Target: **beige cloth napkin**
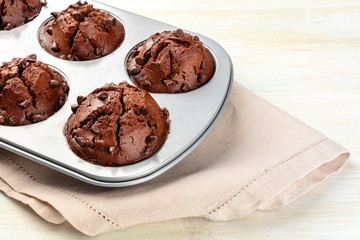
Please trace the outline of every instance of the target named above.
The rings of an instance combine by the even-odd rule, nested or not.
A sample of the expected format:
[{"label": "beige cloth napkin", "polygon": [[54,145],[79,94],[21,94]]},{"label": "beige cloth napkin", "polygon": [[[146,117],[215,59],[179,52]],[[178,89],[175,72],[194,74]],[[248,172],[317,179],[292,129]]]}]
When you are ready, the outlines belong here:
[{"label": "beige cloth napkin", "polygon": [[58,224],[67,221],[80,231],[88,235],[94,235],[138,224],[187,217],[202,217],[213,220],[225,221],[239,218],[257,210],[267,210],[287,204],[300,196],[338,170],[345,163],[349,156],[348,151],[338,144],[330,140],[318,132],[270,104],[239,85],[235,84],[230,101],[221,119],[211,133],[186,159],[164,174],[146,183],[132,187],[112,189],[93,186],[79,181],[6,151],[0,149],[0,189],[9,196],[28,205],[38,214],[47,221]]}]

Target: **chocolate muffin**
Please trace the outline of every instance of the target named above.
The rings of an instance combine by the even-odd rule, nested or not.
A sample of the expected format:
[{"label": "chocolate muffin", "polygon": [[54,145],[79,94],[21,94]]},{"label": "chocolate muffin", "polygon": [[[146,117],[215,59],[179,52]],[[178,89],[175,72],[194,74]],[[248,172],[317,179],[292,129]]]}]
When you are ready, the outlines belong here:
[{"label": "chocolate muffin", "polygon": [[109,54],[118,48],[123,41],[125,36],[125,31],[123,25],[114,17],[110,14],[96,9],[91,5],[86,2],[82,3],[80,1],[75,4],[71,5],[66,9],[60,12],[53,12],[52,15],[55,18],[49,22],[40,30],[39,39],[41,46],[48,52],[54,56],[62,59],[80,61],[96,59]]},{"label": "chocolate muffin", "polygon": [[63,106],[66,101],[69,87],[65,79],[46,64],[36,60],[36,55],[32,54],[26,58],[14,58],[9,62],[3,64],[0,68],[0,125],[20,126],[38,122],[45,120],[59,110]]},{"label": "chocolate muffin", "polygon": [[161,33],[157,33],[153,35],[146,40],[135,47],[127,63],[127,71],[132,81],[141,88],[150,92],[159,93],[177,93],[190,91],[202,86],[210,80],[214,74],[215,68],[214,61],[210,52],[202,43],[197,36],[193,36],[185,33],[180,29],[173,31],[165,31]]},{"label": "chocolate muffin", "polygon": [[30,21],[36,17],[40,12],[42,6],[47,4],[45,0],[0,0],[0,30],[9,30],[15,28],[24,24]]},{"label": "chocolate muffin", "polygon": [[77,100],[78,104],[72,106],[73,113],[68,120],[64,129],[64,133],[71,149],[76,155],[85,160],[92,163],[105,166],[121,166],[137,162],[150,157],[161,148],[167,137],[169,130],[169,114],[167,109],[161,109],[150,94],[126,83],[122,83],[118,85],[111,83],[95,90],[86,97],[79,96]]}]

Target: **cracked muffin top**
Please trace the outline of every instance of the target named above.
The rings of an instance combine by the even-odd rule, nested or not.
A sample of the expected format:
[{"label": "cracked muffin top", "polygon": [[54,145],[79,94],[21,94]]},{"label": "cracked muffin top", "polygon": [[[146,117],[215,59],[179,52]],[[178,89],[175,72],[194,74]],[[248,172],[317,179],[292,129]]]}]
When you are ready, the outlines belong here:
[{"label": "cracked muffin top", "polygon": [[65,79],[55,71],[50,68],[46,64],[36,60],[36,55],[32,54],[26,58],[14,58],[9,62],[3,64],[0,68],[0,125],[18,126],[31,124],[45,120],[59,110],[63,106],[66,101],[69,88]]},{"label": "cracked muffin top", "polygon": [[145,41],[135,47],[127,63],[127,71],[132,81],[139,87],[147,91],[157,93],[176,93],[187,92],[199,88],[208,82],[213,76],[215,69],[214,61],[210,52],[202,43],[197,36],[193,36],[184,32],[180,29],[173,31],[165,31],[161,33],[157,33],[151,36]]},{"label": "cracked muffin top", "polygon": [[0,0],[0,30],[10,30],[14,28],[18,27],[30,21],[36,17],[40,12],[42,6],[46,5],[46,0]]},{"label": "cracked muffin top", "polygon": [[52,12],[53,19],[40,29],[39,40],[41,45],[47,52],[56,57],[63,59],[74,61],[82,61],[96,59],[102,57],[111,53],[118,48],[123,41],[125,36],[125,31],[123,25],[114,17],[110,14],[96,9],[90,4],[86,2],[82,3],[80,1],[75,4],[71,5],[66,9],[60,12]]},{"label": "cracked muffin top", "polygon": [[105,166],[119,166],[131,164],[148,158],[158,151],[164,143],[167,137],[169,130],[169,114],[166,108],[162,110],[150,94],[126,83],[122,83],[118,85],[111,83],[95,90],[86,97],[79,96],[77,100],[77,104],[72,106],[73,113],[69,118],[64,128],[64,133],[71,149],[76,155],[85,160],[94,164]]}]

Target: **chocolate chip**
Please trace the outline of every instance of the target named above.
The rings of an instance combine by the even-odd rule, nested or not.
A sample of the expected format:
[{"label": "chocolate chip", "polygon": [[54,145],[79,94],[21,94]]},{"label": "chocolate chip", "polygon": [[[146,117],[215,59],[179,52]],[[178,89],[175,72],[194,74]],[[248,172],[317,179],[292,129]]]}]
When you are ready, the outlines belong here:
[{"label": "chocolate chip", "polygon": [[14,117],[16,116],[11,116],[9,119],[9,124],[13,126],[18,125],[19,121],[18,118]]},{"label": "chocolate chip", "polygon": [[167,80],[163,80],[164,84],[168,87],[173,85],[177,83],[175,81],[170,79],[165,79]]},{"label": "chocolate chip", "polygon": [[149,59],[151,56],[151,52],[153,51],[146,51],[144,54],[143,62],[144,60],[143,64],[145,64],[146,60],[144,59]]},{"label": "chocolate chip", "polygon": [[108,149],[108,153],[109,152],[111,156],[113,156],[119,153],[119,148],[114,146],[112,146]]},{"label": "chocolate chip", "polygon": [[135,60],[136,64],[141,65],[142,65],[146,62],[145,61],[143,58],[139,57],[135,58]]},{"label": "chocolate chip", "polygon": [[66,94],[68,94],[69,90],[69,86],[65,83],[63,83],[62,86],[63,92]]},{"label": "chocolate chip", "polygon": [[74,61],[75,59],[73,55],[69,54],[66,58],[67,60]]},{"label": "chocolate chip", "polygon": [[88,1],[84,1],[84,3],[80,2],[82,1],[80,0],[75,4],[79,4],[81,6],[89,4],[86,2]]},{"label": "chocolate chip", "polygon": [[200,69],[204,69],[206,66],[206,62],[207,61],[203,60],[200,66]]},{"label": "chocolate chip", "polygon": [[205,83],[207,79],[205,75],[200,73],[199,75],[198,73],[197,81],[200,83]]},{"label": "chocolate chip", "polygon": [[43,6],[46,6],[47,5],[47,1],[45,0],[40,0],[40,4]]},{"label": "chocolate chip", "polygon": [[35,54],[31,54],[27,56],[27,58],[33,60],[37,60],[37,55]]},{"label": "chocolate chip", "polygon": [[73,113],[75,114],[79,107],[79,105],[75,104],[74,104],[70,106]]},{"label": "chocolate chip", "polygon": [[46,119],[47,117],[47,115],[43,113],[39,113],[39,114],[34,115],[33,120],[34,123],[42,121]]},{"label": "chocolate chip", "polygon": [[4,124],[6,120],[5,116],[1,115],[0,116],[0,125]]},{"label": "chocolate chip", "polygon": [[96,40],[93,38],[89,38],[89,40],[93,46],[96,46]]},{"label": "chocolate chip", "polygon": [[74,11],[72,15],[73,17],[76,21],[80,21],[82,17],[80,13],[76,11]]},{"label": "chocolate chip", "polygon": [[146,138],[146,143],[149,143],[147,144],[152,143],[157,140],[158,137],[155,135],[151,135]]},{"label": "chocolate chip", "polygon": [[9,30],[15,27],[15,25],[11,23],[9,23],[2,29],[6,30]]},{"label": "chocolate chip", "polygon": [[53,33],[53,28],[50,26],[49,25],[46,29],[46,32],[50,35],[54,34]]},{"label": "chocolate chip", "polygon": [[59,107],[61,107],[65,104],[66,100],[66,98],[64,97],[60,97],[59,100]]},{"label": "chocolate chip", "polygon": [[181,89],[182,92],[187,92],[191,90],[189,86],[186,84],[182,84]]},{"label": "chocolate chip", "polygon": [[59,52],[60,50],[60,49],[57,43],[55,42],[53,42],[51,48],[52,51],[55,52]]},{"label": "chocolate chip", "polygon": [[116,18],[114,18],[110,21],[112,22],[112,26],[116,26],[117,22]]},{"label": "chocolate chip", "polygon": [[16,104],[23,109],[25,109],[29,107],[31,103],[29,100],[25,100]]},{"label": "chocolate chip", "polygon": [[102,47],[98,47],[95,49],[95,53],[97,56],[101,56],[104,50],[104,48]]},{"label": "chocolate chip", "polygon": [[137,56],[139,53],[139,51],[138,50],[134,50],[132,53],[131,57],[133,58]]},{"label": "chocolate chip", "polygon": [[19,66],[22,70],[26,68],[26,60],[25,59],[21,59],[19,63]]},{"label": "chocolate chip", "polygon": [[77,143],[82,147],[85,147],[87,145],[87,141],[82,137],[75,136],[74,138]]},{"label": "chocolate chip", "polygon": [[162,111],[164,118],[167,119],[169,118],[169,113],[168,109],[164,108],[163,107]]},{"label": "chocolate chip", "polygon": [[199,37],[198,36],[194,36],[193,39],[195,41],[199,41]]},{"label": "chocolate chip", "polygon": [[112,25],[112,21],[109,19],[107,19],[105,20],[105,24],[107,27],[111,27]]},{"label": "chocolate chip", "polygon": [[100,133],[100,129],[99,126],[94,124],[93,126],[92,124],[91,131],[95,134],[99,134]]},{"label": "chocolate chip", "polygon": [[30,63],[35,63],[36,61],[36,59],[33,59],[29,58],[25,60]]},{"label": "chocolate chip", "polygon": [[50,14],[55,18],[57,18],[59,14],[59,12],[51,12]]},{"label": "chocolate chip", "polygon": [[108,95],[106,92],[100,92],[97,97],[101,100],[103,101],[107,99]]},{"label": "chocolate chip", "polygon": [[183,30],[179,29],[178,28],[175,32],[175,36],[180,37],[182,37],[184,34]]},{"label": "chocolate chip", "polygon": [[77,97],[77,102],[79,106],[85,99],[85,97],[80,95],[80,96]]},{"label": "chocolate chip", "polygon": [[151,87],[152,85],[152,83],[151,82],[147,80],[143,80],[142,82],[142,86],[145,87]]},{"label": "chocolate chip", "polygon": [[150,154],[150,148],[147,146],[146,146],[143,151],[144,154],[146,155]]},{"label": "chocolate chip", "polygon": [[145,115],[146,115],[150,112],[149,111],[146,107],[141,107],[140,110],[140,114]]},{"label": "chocolate chip", "polygon": [[135,67],[129,70],[129,72],[130,75],[136,75],[140,73],[141,72],[141,68],[137,67]]},{"label": "chocolate chip", "polygon": [[53,89],[59,87],[61,85],[59,81],[54,79],[53,79],[49,81],[49,86]]}]

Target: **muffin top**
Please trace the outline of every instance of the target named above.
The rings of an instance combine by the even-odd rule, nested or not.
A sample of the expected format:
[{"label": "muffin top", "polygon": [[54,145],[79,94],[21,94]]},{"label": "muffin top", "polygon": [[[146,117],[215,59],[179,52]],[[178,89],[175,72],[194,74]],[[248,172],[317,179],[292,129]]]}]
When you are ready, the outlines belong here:
[{"label": "muffin top", "polygon": [[161,33],[157,33],[153,35],[146,40],[135,47],[127,63],[127,71],[132,81],[139,87],[150,92],[159,93],[177,93],[190,91],[202,86],[210,80],[214,74],[215,68],[214,61],[210,52],[202,43],[197,36],[193,36],[184,32],[180,29],[173,31],[165,31]]},{"label": "muffin top", "polygon": [[86,2],[83,3],[77,2],[59,13],[54,11],[52,14],[54,19],[49,22],[40,30],[39,39],[41,46],[48,52],[54,56],[63,59],[75,61],[80,61],[96,59],[109,54],[118,48],[123,41],[125,36],[125,31],[123,26],[115,17],[108,13],[95,8]]},{"label": "muffin top", "polygon": [[42,6],[47,4],[45,0],[0,0],[0,30],[9,30],[15,28],[24,24],[30,21],[36,17],[40,12]]},{"label": "muffin top", "polygon": [[69,87],[65,79],[46,64],[36,60],[36,55],[32,54],[26,58],[14,58],[9,62],[3,64],[0,68],[0,125],[20,126],[43,121],[52,115],[63,106],[66,101]]},{"label": "muffin top", "polygon": [[86,97],[79,96],[77,105],[72,106],[73,113],[69,118],[64,129],[64,133],[71,149],[76,155],[85,160],[92,163],[105,166],[121,166],[137,162],[150,157],[161,148],[167,137],[169,130],[169,115],[167,109],[161,109],[151,95],[145,91],[125,83],[117,84],[111,83],[95,90]]}]

